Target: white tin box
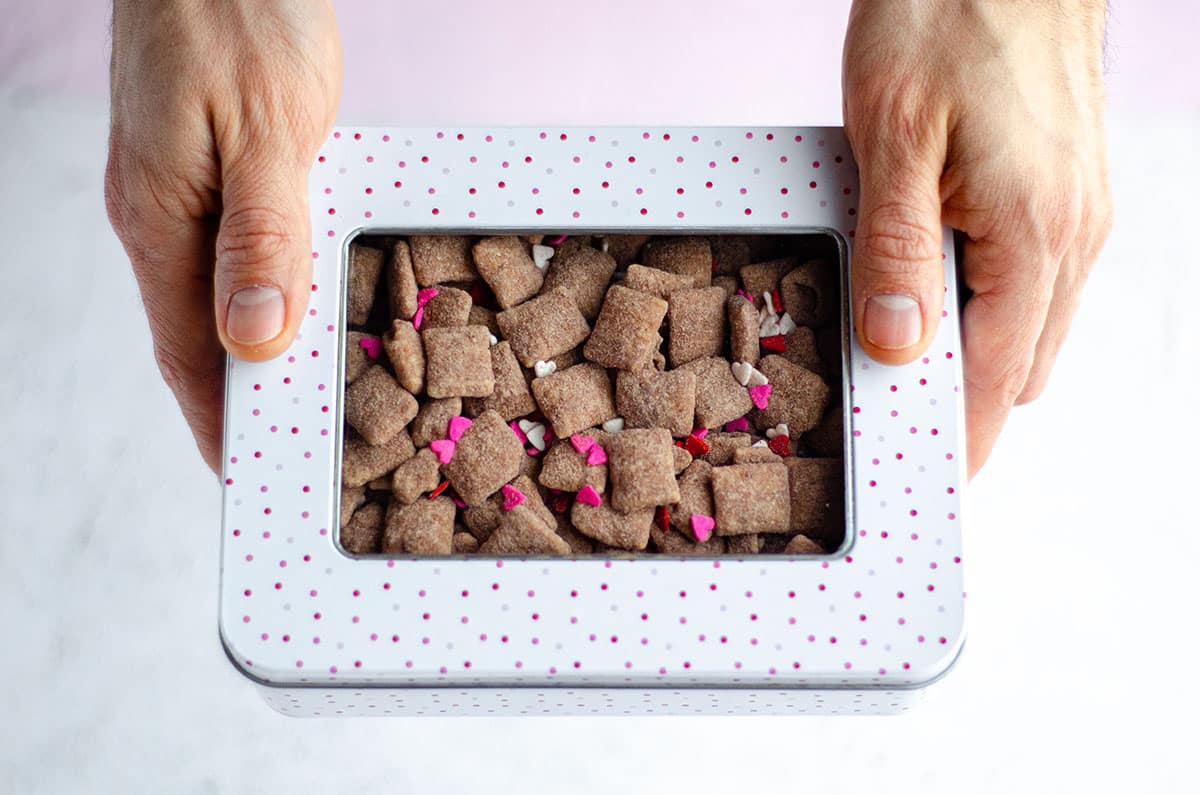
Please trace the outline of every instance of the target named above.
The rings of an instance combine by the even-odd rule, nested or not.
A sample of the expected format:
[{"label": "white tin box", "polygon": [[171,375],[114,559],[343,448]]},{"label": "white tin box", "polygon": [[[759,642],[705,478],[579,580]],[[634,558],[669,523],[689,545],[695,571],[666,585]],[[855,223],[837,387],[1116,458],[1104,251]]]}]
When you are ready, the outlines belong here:
[{"label": "white tin box", "polygon": [[363,231],[386,232],[822,232],[835,236],[843,253],[843,296],[856,219],[859,180],[841,128],[342,128],[323,147],[310,175],[314,275],[308,315],[289,352],[268,363],[229,362],[226,393],[219,633],[232,664],[260,687],[268,703],[287,715],[758,713],[888,713],[906,710],[915,694],[949,670],[964,644],[960,491],[965,482],[958,307],[952,234],[944,233],[946,305],[937,335],[925,356],[904,367],[881,366],[867,359],[844,318],[844,392],[846,416],[846,543],[829,556],[494,558],[350,558],[337,545],[345,275],[348,242]]}]

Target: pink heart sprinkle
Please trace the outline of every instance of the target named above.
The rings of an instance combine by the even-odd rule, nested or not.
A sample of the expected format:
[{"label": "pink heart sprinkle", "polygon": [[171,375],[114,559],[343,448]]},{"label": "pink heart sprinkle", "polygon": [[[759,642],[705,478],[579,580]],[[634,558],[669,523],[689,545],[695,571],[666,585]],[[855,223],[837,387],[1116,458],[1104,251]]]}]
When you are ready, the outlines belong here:
[{"label": "pink heart sprinkle", "polygon": [[363,348],[371,359],[378,359],[382,349],[380,339],[373,337],[362,337],[359,342],[361,348]]},{"label": "pink heart sprinkle", "polygon": [[589,466],[595,466],[603,464],[608,461],[606,453],[604,449],[601,445],[597,444],[592,447],[587,456],[586,463]]},{"label": "pink heart sprinkle", "polygon": [[420,330],[423,321],[424,307],[422,306],[417,309],[412,321],[415,330]]},{"label": "pink heart sprinkle", "polygon": [[456,495],[452,496],[453,501],[458,508],[467,508],[468,506],[466,502]]},{"label": "pink heart sprinkle", "polygon": [[526,496],[519,490],[509,484],[505,484],[501,489],[503,497],[503,509],[507,512],[511,511],[526,500]]},{"label": "pink heart sprinkle", "polygon": [[728,432],[743,432],[747,430],[749,426],[748,419],[743,416],[725,424],[725,430]]},{"label": "pink heart sprinkle", "polygon": [[753,296],[747,291],[743,289],[738,289],[736,294],[744,297],[753,304],[754,302]]},{"label": "pink heart sprinkle", "polygon": [[715,521],[712,517],[701,514],[692,514],[690,518],[690,522],[692,530],[698,542],[705,542],[710,538],[715,525]]},{"label": "pink heart sprinkle", "polygon": [[600,506],[602,502],[601,498],[592,485],[586,485],[578,491],[576,496],[577,500],[591,506],[596,507]]},{"label": "pink heart sprinkle", "polygon": [[576,434],[571,434],[569,438],[570,442],[577,453],[582,454],[593,448],[595,441],[593,438]]},{"label": "pink heart sprinkle", "polygon": [[516,420],[509,422],[509,426],[516,435],[523,446],[527,443],[527,436],[520,428]]},{"label": "pink heart sprinkle", "polygon": [[526,449],[527,456],[528,455],[531,457],[536,457],[542,452],[535,447],[531,446]]},{"label": "pink heart sprinkle", "polygon": [[771,384],[762,384],[749,388],[749,394],[754,404],[758,409],[762,410],[767,407],[771,393]]},{"label": "pink heart sprinkle", "polygon": [[439,294],[439,290],[436,288],[427,288],[419,291],[417,297],[418,308],[423,307],[431,300]]},{"label": "pink heart sprinkle", "polygon": [[545,241],[547,245],[554,246],[560,245],[567,239],[567,235],[561,234],[550,238]]},{"label": "pink heart sprinkle", "polygon": [[452,442],[456,442],[460,440],[463,434],[472,424],[472,420],[460,415],[455,415],[450,418],[448,424],[448,437]]},{"label": "pink heart sprinkle", "polygon": [[707,436],[709,432],[709,428],[696,428],[690,434],[698,439],[702,439]]},{"label": "pink heart sprinkle", "polygon": [[450,462],[453,456],[456,447],[455,442],[448,439],[438,439],[431,442],[429,446],[430,450],[436,454],[439,462],[444,465]]}]

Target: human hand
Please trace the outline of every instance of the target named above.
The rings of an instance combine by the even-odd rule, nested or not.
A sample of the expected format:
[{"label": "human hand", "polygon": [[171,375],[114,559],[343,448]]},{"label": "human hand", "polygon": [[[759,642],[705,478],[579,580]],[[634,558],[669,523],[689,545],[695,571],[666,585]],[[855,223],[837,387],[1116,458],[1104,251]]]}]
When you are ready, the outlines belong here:
[{"label": "human hand", "polygon": [[257,362],[280,354],[293,339],[306,310],[311,280],[310,230],[307,203],[307,177],[314,155],[332,127],[341,87],[341,51],[331,0],[211,0],[204,2],[116,0],[113,17],[112,112],[105,190],[108,215],[132,262],[150,324],[158,366],[179,403],[207,465],[220,472],[225,353]]},{"label": "human hand", "polygon": [[856,0],[851,10],[843,63],[845,127],[860,170],[861,195],[852,266],[852,305],[859,341],[873,359],[894,365],[911,361],[926,349],[936,330],[943,303],[942,222],[966,234],[962,267],[971,295],[962,317],[969,474],[973,477],[987,458],[1013,404],[1034,400],[1043,390],[1078,303],[1082,286],[1110,231],[1112,213],[1104,142],[1102,65],[1105,12],[1103,0],[996,2],[985,0]]}]

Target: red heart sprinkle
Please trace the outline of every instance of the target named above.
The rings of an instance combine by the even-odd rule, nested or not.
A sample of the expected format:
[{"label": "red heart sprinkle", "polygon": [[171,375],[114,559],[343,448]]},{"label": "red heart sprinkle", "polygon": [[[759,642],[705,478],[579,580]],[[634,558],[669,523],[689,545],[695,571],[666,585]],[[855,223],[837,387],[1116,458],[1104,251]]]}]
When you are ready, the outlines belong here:
[{"label": "red heart sprinkle", "polygon": [[780,353],[786,352],[786,343],[783,335],[771,335],[760,339],[761,345],[768,350]]},{"label": "red heart sprinkle", "polygon": [[790,440],[788,436],[780,434],[769,440],[767,445],[770,450],[781,457],[787,457],[791,455],[790,444]]},{"label": "red heart sprinkle", "polygon": [[664,533],[669,531],[670,525],[670,518],[668,509],[664,506],[660,506],[656,517],[658,525]]},{"label": "red heart sprinkle", "polygon": [[444,480],[427,496],[430,500],[434,499],[443,493],[448,488],[449,484],[449,480]]},{"label": "red heart sprinkle", "polygon": [[778,288],[776,288],[771,291],[772,304],[774,309],[777,314],[783,314],[784,308]]},{"label": "red heart sprinkle", "polygon": [[682,446],[695,457],[708,453],[710,448],[708,443],[692,434],[687,437],[687,438]]}]

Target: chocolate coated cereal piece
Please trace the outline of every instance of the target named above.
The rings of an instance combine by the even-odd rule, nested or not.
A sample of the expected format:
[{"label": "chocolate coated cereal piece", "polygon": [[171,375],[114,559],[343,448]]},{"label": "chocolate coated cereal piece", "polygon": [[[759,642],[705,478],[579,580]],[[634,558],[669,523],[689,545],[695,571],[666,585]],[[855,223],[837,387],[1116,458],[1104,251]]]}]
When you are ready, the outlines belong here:
[{"label": "chocolate coated cereal piece", "polygon": [[381,343],[377,336],[359,332],[349,331],[346,336],[345,359],[345,376],[346,384],[350,384],[374,364],[367,351],[362,345],[361,340],[366,339],[371,343]]},{"label": "chocolate coated cereal piece", "polygon": [[757,554],[761,551],[762,539],[761,534],[753,533],[731,536],[727,538],[726,551],[729,554]]},{"label": "chocolate coated cereal piece", "polygon": [[780,291],[785,310],[797,325],[820,326],[832,323],[839,313],[838,304],[840,297],[837,268],[831,260],[817,259],[805,262],[784,276],[780,285]]},{"label": "chocolate coated cereal piece", "polygon": [[825,553],[824,548],[818,543],[812,539],[802,534],[797,534],[790,539],[782,551],[784,554],[795,555],[816,555]]},{"label": "chocolate coated cereal piece", "polygon": [[387,510],[386,525],[383,542],[383,552],[391,554],[435,555],[447,555],[451,553],[456,507],[452,499],[443,494],[433,499],[419,499],[409,505],[393,502]]},{"label": "chocolate coated cereal piece", "polygon": [[725,276],[738,273],[739,268],[752,262],[749,242],[747,236],[737,235],[714,235],[709,237],[710,247],[715,265],[713,271],[714,275]]},{"label": "chocolate coated cereal piece", "polygon": [[659,553],[671,555],[686,556],[712,556],[724,554],[726,550],[726,538],[712,534],[705,542],[698,542],[690,530],[684,531],[668,528],[665,532],[655,521],[650,528],[650,536],[654,546]]},{"label": "chocolate coated cereal piece", "polygon": [[484,326],[425,328],[421,332],[426,356],[426,387],[428,395],[433,398],[462,397],[486,397],[492,394],[495,384],[492,372],[489,333]]},{"label": "chocolate coated cereal piece", "polygon": [[680,497],[677,503],[670,506],[668,511],[671,526],[694,541],[695,537],[691,528],[691,515],[697,514],[711,517],[715,515],[712,497],[711,484],[713,467],[703,460],[696,460],[679,476],[678,485]]},{"label": "chocolate coated cereal piece", "polygon": [[627,370],[639,370],[651,363],[658,330],[669,306],[665,300],[618,285],[613,285],[608,289],[594,329],[583,349],[586,358],[603,366]]},{"label": "chocolate coated cereal piece", "polygon": [[[580,501],[576,500],[571,509],[571,522],[582,534],[603,545],[623,550],[634,551],[644,550],[648,543],[651,524],[654,518],[655,509],[651,507],[627,513],[620,513],[613,510],[606,496],[599,506],[592,506]],[[597,548],[595,552],[603,552],[603,548]]]},{"label": "chocolate coated cereal piece", "polygon": [[672,292],[676,290],[692,288],[695,282],[691,275],[673,273],[655,268],[634,264],[627,269],[624,285],[630,289],[648,293],[662,299],[667,299]]},{"label": "chocolate coated cereal piece", "polygon": [[490,333],[498,338],[502,336],[498,323],[496,321],[496,312],[492,310],[473,304],[471,305],[468,315],[468,325],[481,325],[487,327]]},{"label": "chocolate coated cereal piece", "polygon": [[782,554],[790,541],[796,534],[792,532],[785,533],[763,533],[757,534],[760,540],[760,554]]},{"label": "chocolate coated cereal piece", "polygon": [[797,266],[798,262],[795,258],[781,258],[763,262],[759,262],[741,267],[739,272],[743,287],[753,297],[756,310],[764,305],[763,293],[772,291],[779,287],[780,281],[786,274]]},{"label": "chocolate coated cereal piece", "polygon": [[393,319],[398,318],[411,321],[418,307],[417,300],[418,286],[414,274],[410,248],[407,242],[400,240],[393,243],[392,252],[386,269],[390,315]]},{"label": "chocolate coated cereal piece", "polygon": [[753,304],[742,295],[735,295],[727,300],[727,306],[731,360],[735,362],[745,361],[753,367],[758,363],[760,351],[759,332],[760,322],[758,313]]},{"label": "chocolate coated cereal piece", "polygon": [[374,365],[345,390],[345,419],[371,445],[382,445],[399,433],[417,413],[418,407],[416,400],[381,366]]},{"label": "chocolate coated cereal piece", "polygon": [[377,503],[369,503],[356,510],[347,524],[340,531],[340,542],[343,549],[352,554],[369,554],[379,552],[383,534],[385,514],[383,506]]},{"label": "chocolate coated cereal piece", "polygon": [[732,462],[736,464],[767,464],[782,463],[783,458],[767,447],[760,447],[748,446],[735,448],[732,452]]},{"label": "chocolate coated cereal piece", "polygon": [[844,429],[843,406],[839,401],[830,405],[820,423],[815,427],[803,435],[802,440],[810,451],[819,456],[834,458],[842,457],[844,450]]},{"label": "chocolate coated cereal piece", "polygon": [[767,355],[760,362],[758,368],[769,380],[771,387],[771,394],[766,408],[756,412],[759,429],[769,428],[781,423],[786,424],[793,435],[812,429],[820,420],[830,400],[830,390],[820,376],[778,355]]},{"label": "chocolate coated cereal piece", "polygon": [[784,339],[785,350],[782,354],[788,361],[822,375],[826,373],[828,369],[818,352],[816,335],[812,329],[806,326],[799,326],[787,334]]},{"label": "chocolate coated cereal piece", "polygon": [[342,461],[342,487],[359,487],[375,479],[392,471],[415,454],[415,448],[407,432],[402,430],[384,444],[376,446],[372,445],[348,427],[345,431]]},{"label": "chocolate coated cereal piece", "polygon": [[[608,465],[604,464],[587,465],[588,453],[578,453],[570,440],[566,438],[554,440],[543,458],[542,465],[538,480],[542,486],[573,494],[586,485],[590,485],[599,493],[603,493],[607,485]],[[600,432],[593,430],[583,431],[580,435],[595,439],[601,436]]]},{"label": "chocolate coated cereal piece", "polygon": [[721,466],[732,463],[734,452],[739,448],[748,447],[753,443],[750,434],[746,433],[715,432],[707,435],[704,440],[709,446],[709,451],[698,457],[713,466]]},{"label": "chocolate coated cereal piece", "polygon": [[523,302],[537,293],[542,286],[544,275],[535,265],[524,242],[516,236],[487,237],[474,245],[473,252],[476,268],[483,279],[491,287],[500,308],[507,309]]},{"label": "chocolate coated cereal piece", "polygon": [[361,486],[356,487],[341,487],[339,527],[344,528],[350,520],[356,510],[366,502],[366,496],[364,488]]},{"label": "chocolate coated cereal piece", "polygon": [[825,542],[832,548],[838,546],[842,541],[845,523],[844,510],[843,460],[830,458],[793,458],[784,459],[788,475],[790,503],[789,528]]},{"label": "chocolate coated cereal piece", "polygon": [[673,445],[672,448],[674,474],[677,476],[685,470],[694,460],[692,454],[682,447],[678,445]]},{"label": "chocolate coated cereal piece", "polygon": [[566,253],[559,252],[550,260],[545,278],[544,292],[561,286],[570,294],[585,318],[590,321],[595,319],[600,309],[608,285],[618,264],[612,256],[592,248],[580,248],[575,251]]},{"label": "chocolate coated cereal piece", "polygon": [[561,371],[583,362],[582,346],[577,346],[570,350],[556,356],[549,360],[554,363],[555,371]]},{"label": "chocolate coated cereal piece", "polygon": [[412,235],[409,239],[413,268],[417,283],[424,288],[448,282],[473,280],[478,276],[470,257],[471,239],[460,236],[422,235]]},{"label": "chocolate coated cereal piece", "polygon": [[491,366],[495,387],[489,396],[481,398],[468,398],[463,401],[467,416],[473,417],[486,410],[491,409],[496,411],[507,421],[532,413],[537,407],[532,396],[523,371],[507,341],[502,341],[490,347]]},{"label": "chocolate coated cereal piece", "polygon": [[424,308],[421,330],[448,327],[460,327],[468,324],[472,300],[468,292],[454,287],[439,286],[437,295],[429,300]]},{"label": "chocolate coated cereal piece", "polygon": [[607,373],[603,368],[591,363],[583,363],[543,378],[536,378],[532,384],[534,396],[543,414],[552,423],[554,435],[561,439],[584,429],[598,425],[617,415],[613,402],[612,387]]},{"label": "chocolate coated cereal piece", "polygon": [[379,277],[383,262],[384,252],[378,249],[355,243],[350,244],[347,280],[346,315],[348,324],[361,326],[367,322],[374,299]]},{"label": "chocolate coated cereal piece", "polygon": [[720,276],[715,276],[712,281],[714,287],[719,287],[725,291],[727,299],[734,296],[740,287],[740,283],[736,277],[725,275]]},{"label": "chocolate coated cereal piece", "polygon": [[712,484],[717,534],[725,536],[761,532],[781,532],[789,529],[789,500],[788,469],[783,463],[775,464],[738,464],[713,468]]},{"label": "chocolate coated cereal piece", "polygon": [[525,451],[517,437],[498,413],[488,410],[479,415],[458,441],[450,462],[443,466],[443,473],[462,500],[470,506],[478,505],[516,476],[520,470]]},{"label": "chocolate coated cereal piece", "polygon": [[479,542],[469,532],[463,531],[459,532],[456,528],[451,540],[451,550],[452,554],[467,554],[474,553],[479,551]]},{"label": "chocolate coated cereal piece", "polygon": [[389,492],[391,488],[391,476],[390,473],[374,479],[368,483],[366,487],[368,491],[375,492]]},{"label": "chocolate coated cereal piece", "polygon": [[436,455],[427,448],[422,448],[411,458],[402,464],[394,471],[391,482],[391,490],[396,500],[403,504],[410,504],[423,494],[436,488],[441,481],[439,463]]},{"label": "chocolate coated cereal piece", "polygon": [[736,380],[726,359],[714,356],[697,359],[682,365],[679,369],[692,372],[696,377],[696,422],[699,427],[715,428],[745,415],[755,407],[748,390]]},{"label": "chocolate coated cereal piece", "polygon": [[556,534],[567,543],[570,549],[570,554],[577,555],[592,554],[595,545],[592,540],[575,529],[571,524],[567,514],[555,514],[556,522]]},{"label": "chocolate coated cereal piece", "polygon": [[719,355],[723,350],[726,333],[725,293],[719,286],[700,289],[685,289],[672,292],[669,301],[669,356],[672,366],[676,367],[701,357]]},{"label": "chocolate coated cereal piece", "polygon": [[450,417],[462,414],[462,399],[458,397],[439,399],[426,399],[415,419],[411,422],[408,429],[414,446],[419,448],[428,446],[432,440],[448,437],[448,422]]},{"label": "chocolate coated cereal piece", "polygon": [[480,553],[492,555],[521,554],[550,554],[563,555],[571,553],[570,546],[555,532],[556,524],[549,525],[529,507],[522,504],[503,514],[498,525],[485,542],[480,545]]},{"label": "chocolate coated cereal piece", "polygon": [[619,267],[626,268],[632,264],[640,261],[643,247],[651,238],[651,235],[633,234],[608,234],[603,237],[607,240],[607,253],[613,257]]},{"label": "chocolate coated cereal piece", "polygon": [[655,238],[644,246],[643,265],[674,273],[692,276],[694,287],[707,287],[711,285],[713,261],[712,253],[707,239],[699,236],[670,238]]},{"label": "chocolate coated cereal piece", "polygon": [[418,394],[424,390],[425,372],[426,367],[423,342],[420,335],[409,321],[395,318],[390,332],[385,337],[382,344],[398,380],[402,387],[411,393]]},{"label": "chocolate coated cereal piece", "polygon": [[664,427],[675,437],[685,437],[692,431],[695,412],[696,377],[694,373],[682,370],[663,372],[648,369],[637,372],[619,372],[616,381],[616,414],[624,418],[627,428],[647,428]]},{"label": "chocolate coated cereal piece", "polygon": [[680,494],[674,475],[674,462],[671,434],[663,428],[643,429],[626,429],[609,439],[606,446],[611,480],[611,507],[621,513],[629,513],[643,509],[679,502]]},{"label": "chocolate coated cereal piece", "polygon": [[563,288],[555,288],[518,306],[497,314],[497,323],[522,365],[532,368],[538,360],[548,360],[572,349],[588,338],[590,328],[571,295]]}]

